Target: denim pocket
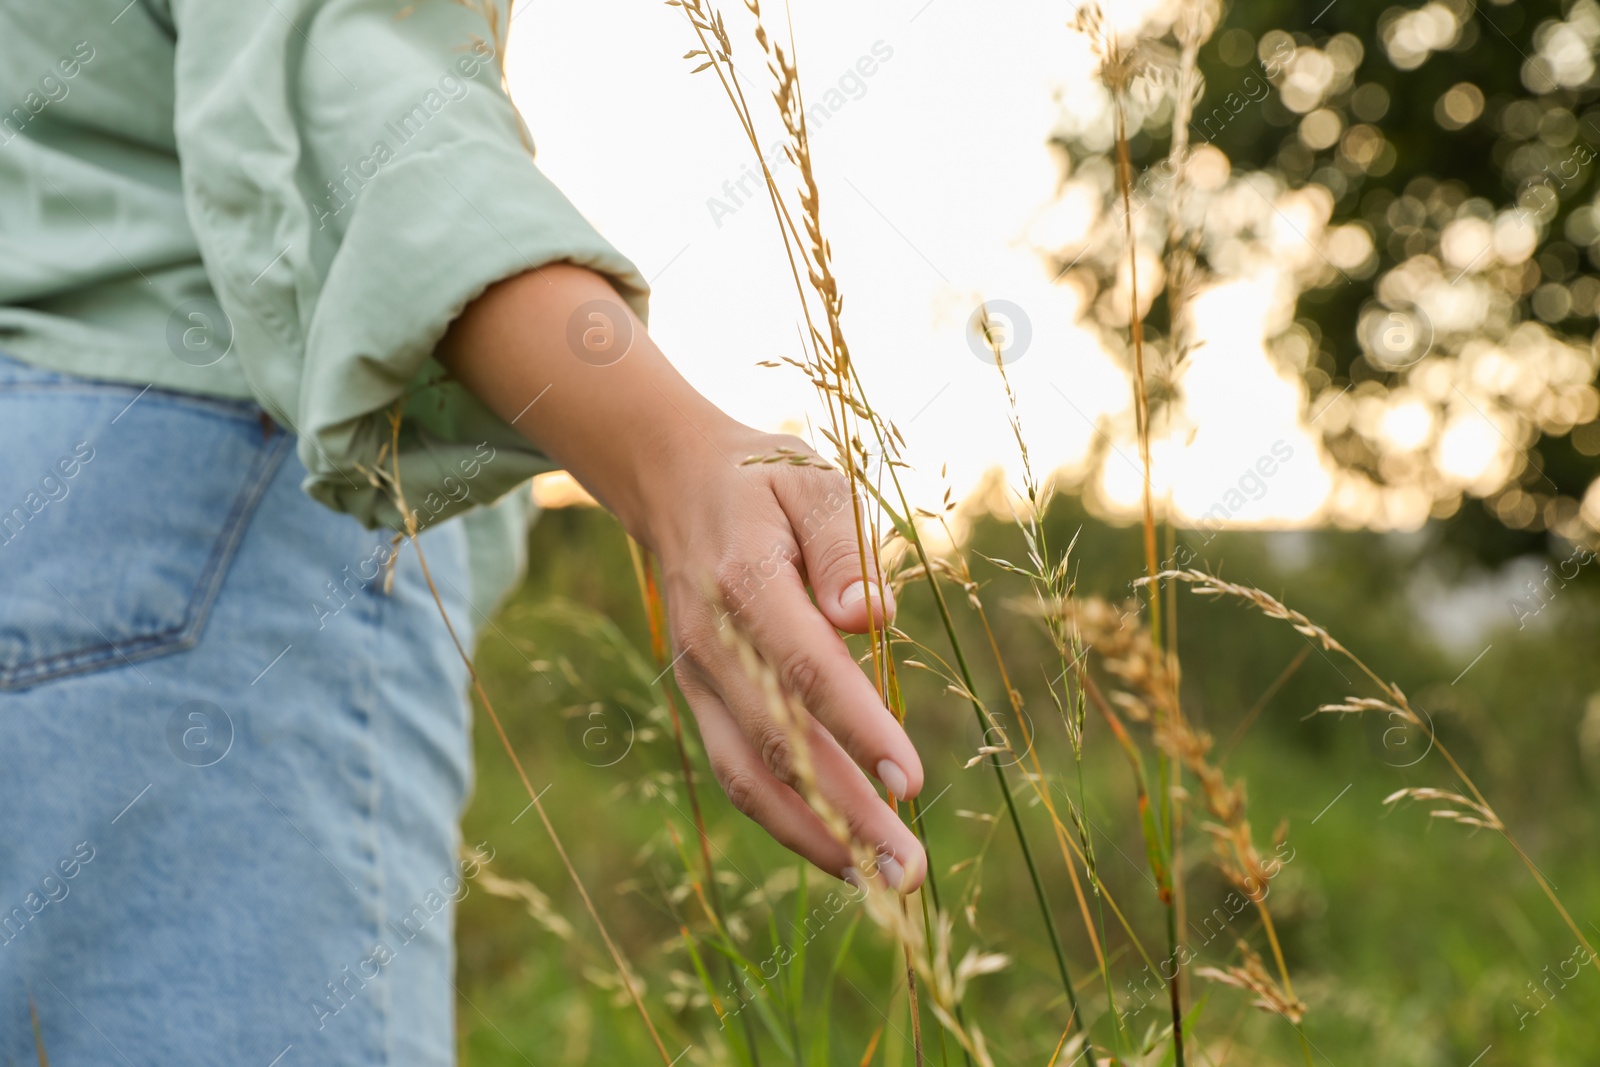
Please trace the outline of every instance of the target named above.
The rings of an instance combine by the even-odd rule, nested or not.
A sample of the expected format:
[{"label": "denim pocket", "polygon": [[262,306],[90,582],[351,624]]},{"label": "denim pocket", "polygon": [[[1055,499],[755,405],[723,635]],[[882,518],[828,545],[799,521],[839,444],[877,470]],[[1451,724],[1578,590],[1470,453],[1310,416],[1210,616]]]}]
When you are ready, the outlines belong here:
[{"label": "denim pocket", "polygon": [[252,405],[69,377],[0,358],[0,575],[0,690],[20,689],[59,677],[114,667],[194,647],[249,520],[290,443],[290,436],[263,420]]}]

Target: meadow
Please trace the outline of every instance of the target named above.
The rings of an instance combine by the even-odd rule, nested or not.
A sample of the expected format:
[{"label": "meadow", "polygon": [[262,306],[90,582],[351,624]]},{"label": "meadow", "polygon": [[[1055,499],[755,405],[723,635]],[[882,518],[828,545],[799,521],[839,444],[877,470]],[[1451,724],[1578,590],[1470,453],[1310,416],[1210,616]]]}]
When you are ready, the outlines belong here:
[{"label": "meadow", "polygon": [[[1290,629],[1235,606],[1183,597],[1178,622],[1189,713],[1218,739],[1229,773],[1248,781],[1252,818],[1267,836],[1283,823],[1284,861],[1267,894],[1298,994],[1309,1006],[1304,1025],[1316,1063],[1463,1064],[1552,1064],[1587,1062],[1600,1015],[1600,975],[1572,975],[1575,941],[1498,835],[1439,824],[1419,808],[1385,808],[1382,799],[1404,786],[1449,785],[1450,773],[1417,733],[1389,721],[1312,717],[1314,708],[1360,687],[1348,666],[1330,663]],[[693,833],[670,726],[652,687],[649,635],[620,530],[602,511],[575,508],[546,514],[532,535],[534,574],[482,640],[478,664],[580,870],[645,986],[648,1002],[694,1063],[734,1062],[679,930],[701,924],[676,842]],[[1522,629],[1505,605],[1488,653],[1455,682],[1475,653],[1443,648],[1408,591],[1410,575],[1454,562],[1424,535],[1220,532],[1200,552],[1224,574],[1275,591],[1346,639],[1415,698],[1585,924],[1600,913],[1593,847],[1600,834],[1599,666],[1582,639],[1600,623],[1600,594],[1592,578],[1570,587],[1539,624]],[[492,872],[519,886],[473,887],[460,908],[461,1053],[465,1064],[650,1063],[653,1051],[545,838],[521,813],[528,803],[493,734],[479,722],[477,790],[464,837],[496,848]],[[803,919],[842,886],[795,861],[729,808],[704,777],[699,781],[729,912],[752,960],[763,961],[775,945],[804,943],[805,964],[784,969],[762,1063],[857,1064],[878,1036],[875,1063],[912,1063],[903,974],[894,942],[853,907],[820,930]],[[1013,838],[985,767],[963,768],[982,744],[962,699],[919,677],[907,723],[929,770],[927,821],[941,894],[958,919],[958,942],[1010,957],[1006,968],[972,981],[966,1014],[981,1023],[997,1063],[1047,1064],[1068,1016]],[[1203,1042],[1195,1063],[1292,1063],[1302,1058],[1293,1029],[1239,991],[1195,976],[1207,962],[1235,959],[1237,938],[1261,944],[1259,921],[1245,911],[1220,930],[1215,910],[1234,911],[1198,834],[1186,856],[1191,944],[1203,960],[1185,969]],[[1085,751],[1086,815],[1105,883],[1141,929],[1160,929],[1126,763],[1106,735],[1091,728]],[[1063,498],[1048,520],[1064,539],[1077,532],[1082,588],[1121,597],[1139,566],[1138,530],[1100,524]],[[1040,847],[1042,871],[1089,1011],[1100,1015],[1105,1001],[1062,858]],[[1143,965],[1119,937],[1111,942],[1116,996],[1135,1035],[1166,1022]],[[1047,775],[1064,779],[1074,759],[1036,670],[1015,675]],[[996,638],[1017,663],[1050,655],[1043,627],[1021,610],[995,610]],[[977,523],[971,550],[1003,555],[1018,550],[1015,527],[990,517]],[[996,606],[1029,597],[1022,578],[978,564],[985,599]],[[913,632],[938,626],[928,597],[909,590],[901,599],[900,625]],[[1048,842],[1049,822],[1008,770],[1034,840]],[[996,670],[979,666],[984,697],[1005,704]],[[963,639],[982,640],[974,619],[961,617]]]}]

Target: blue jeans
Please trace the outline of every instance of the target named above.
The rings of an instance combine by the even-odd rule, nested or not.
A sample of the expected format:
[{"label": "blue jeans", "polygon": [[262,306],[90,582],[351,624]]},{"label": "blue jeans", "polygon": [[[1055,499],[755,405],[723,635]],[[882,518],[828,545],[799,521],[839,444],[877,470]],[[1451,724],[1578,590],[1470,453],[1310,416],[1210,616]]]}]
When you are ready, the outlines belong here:
[{"label": "blue jeans", "polygon": [[[36,1004],[45,1049],[54,1064],[443,1065],[453,1063],[452,909],[477,867],[461,853],[457,821],[470,785],[466,676],[411,549],[309,501],[290,437],[248,405],[68,377],[0,358],[0,1062],[36,1062],[28,1004]],[[466,534],[447,521],[421,536],[434,579],[458,632],[471,640]]]}]

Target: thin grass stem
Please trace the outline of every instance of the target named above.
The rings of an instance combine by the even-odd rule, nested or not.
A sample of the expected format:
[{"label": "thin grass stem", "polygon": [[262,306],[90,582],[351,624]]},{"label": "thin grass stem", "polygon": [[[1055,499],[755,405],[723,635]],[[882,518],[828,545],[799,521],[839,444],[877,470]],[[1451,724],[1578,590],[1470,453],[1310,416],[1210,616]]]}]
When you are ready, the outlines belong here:
[{"label": "thin grass stem", "polygon": [[401,412],[398,406],[390,413],[391,431],[390,451],[394,468],[386,484],[405,523],[405,535],[415,549],[425,581],[458,654],[469,673],[474,691],[482,704],[554,848],[607,948],[622,984],[645,1026],[651,1040],[664,1064],[670,1067],[673,1062],[645,1006],[621,951],[613,940],[529,778],[484,687],[474,664],[446,611],[421,547],[415,515],[406,504],[399,466],[399,438]]}]

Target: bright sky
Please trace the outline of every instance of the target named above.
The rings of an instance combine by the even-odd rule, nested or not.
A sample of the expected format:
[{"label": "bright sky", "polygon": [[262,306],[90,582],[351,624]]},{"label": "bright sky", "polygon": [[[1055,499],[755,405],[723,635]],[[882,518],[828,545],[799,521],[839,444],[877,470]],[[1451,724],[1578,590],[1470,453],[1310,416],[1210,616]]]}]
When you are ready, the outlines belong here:
[{"label": "bright sky", "polygon": [[[980,300],[1008,300],[1025,310],[1033,338],[1027,350],[1008,366],[1037,471],[1081,464],[1096,433],[1107,432],[1117,447],[1099,478],[1109,501],[1131,507],[1140,493],[1129,381],[1092,335],[1078,327],[1074,291],[1053,282],[1041,253],[1084,233],[1091,209],[1064,194],[1047,142],[1066,102],[1079,104],[1090,66],[1084,40],[1066,27],[1067,6],[1003,0],[985,5],[982,19],[956,0],[803,0],[793,12],[807,102],[835,105],[831,118],[812,129],[824,220],[845,299],[845,328],[874,405],[899,424],[920,477],[915,501],[933,506],[942,494],[941,465],[959,499],[998,464],[1016,481],[1019,469],[998,376],[968,345],[967,322]],[[743,421],[768,429],[800,428],[817,401],[794,370],[757,368],[755,362],[798,354],[797,303],[769,205],[729,189],[755,161],[712,72],[692,75],[682,53],[697,46],[680,10],[652,0],[587,0],[580,4],[525,2],[513,19],[509,81],[534,135],[542,168],[653,283],[651,333],[696,386]],[[1272,368],[1264,348],[1271,270],[1206,293],[1196,310],[1207,345],[1194,356],[1184,384],[1199,423],[1154,446],[1156,492],[1174,484],[1174,504],[1191,518],[1223,504],[1230,520],[1278,525],[1303,523],[1318,513],[1332,485],[1317,445],[1297,424],[1303,386]],[[748,97],[760,118],[772,119],[766,70],[737,0],[723,4]],[[1274,454],[1268,490],[1254,500],[1250,469]],[[778,24],[783,8],[769,0],[769,19]],[[793,167],[783,164],[777,176],[792,185]]]}]

